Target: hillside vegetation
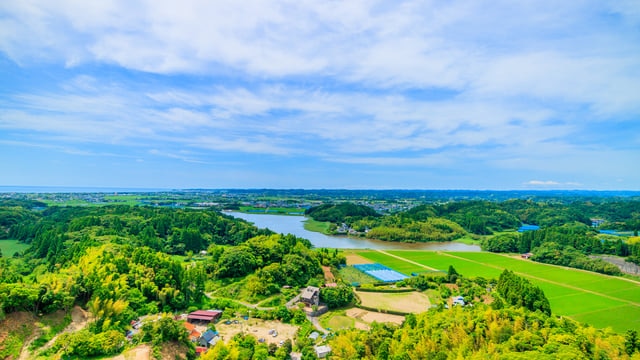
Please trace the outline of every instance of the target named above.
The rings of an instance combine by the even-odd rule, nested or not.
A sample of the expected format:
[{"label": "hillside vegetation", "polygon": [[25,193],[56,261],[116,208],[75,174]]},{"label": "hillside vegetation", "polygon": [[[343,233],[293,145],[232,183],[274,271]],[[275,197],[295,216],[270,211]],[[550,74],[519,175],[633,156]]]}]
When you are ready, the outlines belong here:
[{"label": "hillside vegetation", "polygon": [[[118,354],[126,347],[125,334],[133,320],[145,315],[183,312],[191,308],[233,308],[232,313],[240,308],[232,302],[215,302],[206,296],[205,291],[221,291],[235,284],[241,284],[242,293],[233,295],[238,300],[259,300],[279,293],[285,285],[296,289],[311,283],[317,286],[322,278],[321,264],[336,266],[345,260],[335,251],[313,251],[308,240],[258,229],[244,221],[205,210],[118,206],[52,208],[35,211],[13,206],[4,210],[8,220],[4,221],[7,235],[29,246],[14,257],[0,257],[0,320],[7,314],[23,312],[41,316],[61,310],[68,313],[75,303],[88,310],[93,317],[87,329],[63,335],[40,356],[49,357],[64,355],[86,357]],[[134,342],[152,342],[158,349],[164,342],[175,342],[193,356],[193,343],[188,340],[185,328],[170,316],[163,316],[155,323],[162,326],[145,326]],[[273,311],[256,311],[253,315],[269,319],[307,322],[301,311],[280,307]],[[0,331],[0,339],[14,339],[9,355],[15,355],[30,335]],[[206,256],[198,255],[206,250]]]}]

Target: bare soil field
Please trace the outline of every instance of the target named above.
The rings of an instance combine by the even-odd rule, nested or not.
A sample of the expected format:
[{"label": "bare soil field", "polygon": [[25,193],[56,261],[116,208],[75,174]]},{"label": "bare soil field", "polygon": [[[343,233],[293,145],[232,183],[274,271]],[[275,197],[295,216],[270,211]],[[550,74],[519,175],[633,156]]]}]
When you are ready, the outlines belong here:
[{"label": "bare soil field", "polygon": [[322,266],[323,271],[324,273],[325,281],[328,282],[335,282],[335,278],[331,271],[331,268],[328,266]]},{"label": "bare soil field", "polygon": [[373,261],[363,257],[354,253],[345,253],[346,259],[346,263],[347,265],[360,264],[366,264],[373,263]]},{"label": "bare soil field", "polygon": [[[366,330],[369,328],[365,324],[370,324],[374,322],[385,323],[390,323],[401,324],[404,320],[403,316],[388,314],[373,312],[367,310],[356,308],[352,308],[346,311],[346,315],[353,318],[357,320],[355,324],[356,329],[361,329]],[[363,324],[362,322],[367,323]]]},{"label": "bare soil field", "polygon": [[392,310],[410,313],[417,313],[425,311],[431,306],[431,304],[427,296],[419,292],[392,293],[370,292],[361,292],[355,291],[360,298],[363,306],[386,310]]},{"label": "bare soil field", "polygon": [[[221,337],[225,342],[229,340],[235,335],[242,332],[253,335],[258,339],[265,339],[265,343],[274,343],[278,344],[287,339],[291,339],[292,341],[298,329],[296,325],[285,324],[278,321],[266,321],[258,319],[250,319],[247,321],[241,320],[239,324],[228,324],[220,323],[216,324],[216,329],[219,333]],[[274,336],[268,332],[273,329],[277,331],[277,336]]]}]

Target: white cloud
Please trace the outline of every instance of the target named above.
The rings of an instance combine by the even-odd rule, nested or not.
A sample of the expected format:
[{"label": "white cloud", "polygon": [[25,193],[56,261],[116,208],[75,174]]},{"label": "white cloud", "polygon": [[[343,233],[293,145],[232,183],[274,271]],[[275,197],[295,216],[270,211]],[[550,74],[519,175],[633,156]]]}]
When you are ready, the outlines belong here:
[{"label": "white cloud", "polygon": [[550,180],[544,180],[546,181],[538,180],[531,180],[522,184],[526,187],[549,188],[556,188],[571,189],[582,188],[583,184],[576,182],[569,181],[567,182],[562,182]]},{"label": "white cloud", "polygon": [[531,180],[523,184],[526,185],[545,186],[555,186],[560,185],[560,183],[556,181],[546,180],[548,181],[535,180]]}]

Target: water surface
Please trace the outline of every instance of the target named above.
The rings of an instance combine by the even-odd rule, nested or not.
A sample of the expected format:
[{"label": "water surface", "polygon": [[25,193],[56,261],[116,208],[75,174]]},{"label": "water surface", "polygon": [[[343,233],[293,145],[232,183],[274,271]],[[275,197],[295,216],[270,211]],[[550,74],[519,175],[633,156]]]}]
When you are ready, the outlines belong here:
[{"label": "water surface", "polygon": [[310,240],[315,247],[360,249],[403,250],[422,250],[445,251],[470,251],[475,252],[480,251],[480,247],[476,245],[470,245],[454,242],[409,243],[391,242],[369,239],[358,237],[336,236],[332,236],[310,231],[304,228],[304,221],[308,218],[301,216],[271,215],[269,214],[251,214],[236,212],[225,212],[226,214],[249,221],[259,228],[267,228],[277,233],[290,234]]}]

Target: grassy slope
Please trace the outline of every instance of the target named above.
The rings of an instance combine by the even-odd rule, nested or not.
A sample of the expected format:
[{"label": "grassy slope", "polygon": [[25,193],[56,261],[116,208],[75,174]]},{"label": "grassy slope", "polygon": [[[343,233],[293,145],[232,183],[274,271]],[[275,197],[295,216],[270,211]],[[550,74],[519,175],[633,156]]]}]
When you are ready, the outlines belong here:
[{"label": "grassy slope", "polygon": [[[503,269],[509,269],[529,278],[532,282],[541,287],[549,299],[554,313],[573,317],[577,320],[599,327],[611,326],[616,331],[623,332],[630,328],[640,330],[640,284],[619,278],[572,269],[531,262],[492,253],[445,253],[422,251],[389,251],[394,254],[424,265],[445,270],[452,264],[460,274],[471,276],[482,276],[488,278],[497,278]],[[423,268],[377,252],[362,251],[360,255],[402,272],[424,270]]]}]

